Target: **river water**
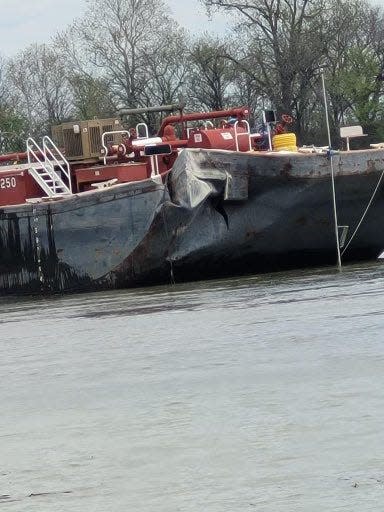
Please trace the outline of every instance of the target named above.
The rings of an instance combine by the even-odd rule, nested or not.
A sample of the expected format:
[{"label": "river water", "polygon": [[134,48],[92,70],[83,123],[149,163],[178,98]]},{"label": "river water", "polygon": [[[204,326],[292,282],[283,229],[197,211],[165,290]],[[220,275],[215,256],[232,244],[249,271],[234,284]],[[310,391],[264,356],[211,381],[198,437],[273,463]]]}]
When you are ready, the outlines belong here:
[{"label": "river water", "polygon": [[340,274],[329,268],[145,289],[37,299],[2,299],[0,303],[0,512],[152,512],[335,511],[361,512],[382,510],[384,499],[384,390],[384,265],[349,266]]}]

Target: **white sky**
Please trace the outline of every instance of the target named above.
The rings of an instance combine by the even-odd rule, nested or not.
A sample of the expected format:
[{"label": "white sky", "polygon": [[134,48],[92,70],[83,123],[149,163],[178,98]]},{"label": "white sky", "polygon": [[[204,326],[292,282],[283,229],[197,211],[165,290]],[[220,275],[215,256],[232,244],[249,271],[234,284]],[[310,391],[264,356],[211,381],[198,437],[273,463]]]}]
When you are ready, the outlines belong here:
[{"label": "white sky", "polygon": [[[49,42],[52,36],[59,31],[65,29],[75,18],[79,17],[85,12],[87,0],[0,0],[0,54],[4,56],[10,56],[34,42],[42,43]],[[206,15],[205,9],[198,0],[164,0],[171,8],[174,18],[184,27],[194,32],[206,30],[213,32],[225,32],[225,16],[216,16],[210,21]]]},{"label": "white sky", "polygon": [[[86,6],[86,0],[0,0],[0,54],[4,56],[10,56],[34,42],[42,43],[49,42],[52,36],[59,31],[65,29],[75,18],[80,16],[84,13]],[[198,0],[165,0],[170,6],[177,21],[186,28],[194,32],[204,31],[224,33],[227,21],[223,15],[217,15],[210,21],[206,15],[204,8]],[[371,0],[375,3],[384,7],[384,0]]]}]

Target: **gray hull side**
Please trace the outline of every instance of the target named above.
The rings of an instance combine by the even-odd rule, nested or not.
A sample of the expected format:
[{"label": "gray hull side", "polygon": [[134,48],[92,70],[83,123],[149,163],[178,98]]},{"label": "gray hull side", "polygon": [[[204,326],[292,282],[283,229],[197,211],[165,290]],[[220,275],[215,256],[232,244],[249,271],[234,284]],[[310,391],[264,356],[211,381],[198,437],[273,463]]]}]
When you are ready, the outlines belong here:
[{"label": "gray hull side", "polygon": [[[76,196],[57,202],[5,208],[0,212],[0,293],[40,293],[114,288],[243,273],[335,262],[336,254],[329,161],[325,156],[292,154],[287,156],[245,154],[217,151],[198,151],[188,150],[181,153],[165,184],[152,180],[141,183],[133,183]],[[336,172],[336,193],[340,225],[347,226],[347,241],[358,223],[380,179],[384,166],[383,151],[362,152],[337,155],[334,160]],[[375,258],[384,248],[384,234],[381,226],[384,215],[383,191],[380,185],[364,221],[343,258],[350,260]]]},{"label": "gray hull side", "polygon": [[112,288],[118,286],[112,271],[139,245],[153,223],[167,197],[166,187],[161,183],[149,180],[144,183],[135,183],[80,195],[56,202],[7,208],[0,212],[0,293],[31,293],[88,290],[103,288]]}]

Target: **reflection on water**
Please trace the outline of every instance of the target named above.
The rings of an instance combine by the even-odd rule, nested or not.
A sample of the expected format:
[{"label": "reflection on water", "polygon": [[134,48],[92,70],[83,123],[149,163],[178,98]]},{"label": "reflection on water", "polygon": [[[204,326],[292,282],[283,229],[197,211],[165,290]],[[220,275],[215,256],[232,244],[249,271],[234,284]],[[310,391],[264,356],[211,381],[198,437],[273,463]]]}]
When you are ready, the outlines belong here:
[{"label": "reflection on water", "polygon": [[384,269],[383,265],[349,266],[340,274],[329,268],[316,270],[144,289],[37,299],[1,299],[0,325],[1,420],[0,425],[0,511],[73,512],[145,511],[168,512],[177,511],[232,512],[252,510],[273,511],[380,511],[384,492],[382,388],[384,384]]}]

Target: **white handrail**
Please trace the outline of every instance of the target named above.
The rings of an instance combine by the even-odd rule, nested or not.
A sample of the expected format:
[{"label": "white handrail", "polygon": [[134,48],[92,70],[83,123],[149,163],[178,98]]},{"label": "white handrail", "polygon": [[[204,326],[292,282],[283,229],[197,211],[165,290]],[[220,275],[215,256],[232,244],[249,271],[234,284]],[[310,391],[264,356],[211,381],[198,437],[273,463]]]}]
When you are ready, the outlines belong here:
[{"label": "white handrail", "polygon": [[[32,164],[37,162],[41,164],[43,163],[43,162],[36,152],[37,151],[40,155],[44,155],[44,151],[43,150],[31,136],[27,140],[27,150],[28,164]],[[33,158],[34,156],[35,162],[32,161],[31,156],[32,154]]]},{"label": "white handrail", "polygon": [[[43,144],[43,148],[45,159],[45,161],[55,162],[55,166],[59,167],[62,172],[66,177],[68,181],[68,188],[72,194],[72,187],[70,169],[69,163],[63,154],[50,138],[51,137],[45,136],[42,138]],[[61,162],[57,159],[56,154],[61,158]],[[50,145],[56,153],[54,154],[52,150],[49,146]],[[47,157],[50,155],[51,159]],[[61,164],[64,163],[65,167]]]},{"label": "white handrail", "polygon": [[[138,123],[136,126],[137,139],[142,139],[149,138],[149,134],[148,127],[146,123],[142,122],[143,123]],[[145,130],[145,136],[140,136],[139,133],[139,129],[142,125],[143,126]]]},{"label": "white handrail", "polygon": [[[41,169],[46,167],[45,160],[41,159],[38,154],[45,156],[44,155],[44,151],[32,137],[29,137],[26,142],[27,150],[28,163],[30,167],[37,163],[40,164]],[[56,184],[53,179],[53,192],[56,193]],[[30,158],[32,154],[34,161]]]},{"label": "white handrail", "polygon": [[250,128],[248,121],[242,119],[241,123],[246,125],[247,131],[243,132],[239,132],[238,133],[237,128],[239,121],[234,122],[235,139],[236,147],[236,151],[239,151],[239,145],[238,138],[241,136],[247,136],[248,138],[249,151],[251,151],[252,147],[251,145]]},{"label": "white handrail", "polygon": [[127,130],[120,130],[122,131],[117,131],[103,132],[102,137],[102,147],[104,151],[104,165],[106,165],[107,159],[108,149],[106,145],[105,144],[105,136],[107,135],[120,134],[124,134],[128,135],[128,138],[130,136],[130,132]]},{"label": "white handrail", "polygon": [[[69,166],[64,157],[63,158],[69,167],[67,172],[48,146],[50,138],[43,140],[43,147],[40,147],[32,137],[29,137],[26,144],[29,169],[30,173],[48,196],[62,195],[68,193],[72,194],[71,180]],[[59,166],[67,177],[69,185],[65,183],[55,169],[55,165]],[[54,160],[48,159],[50,154]],[[62,156],[61,151],[57,152]]]}]

